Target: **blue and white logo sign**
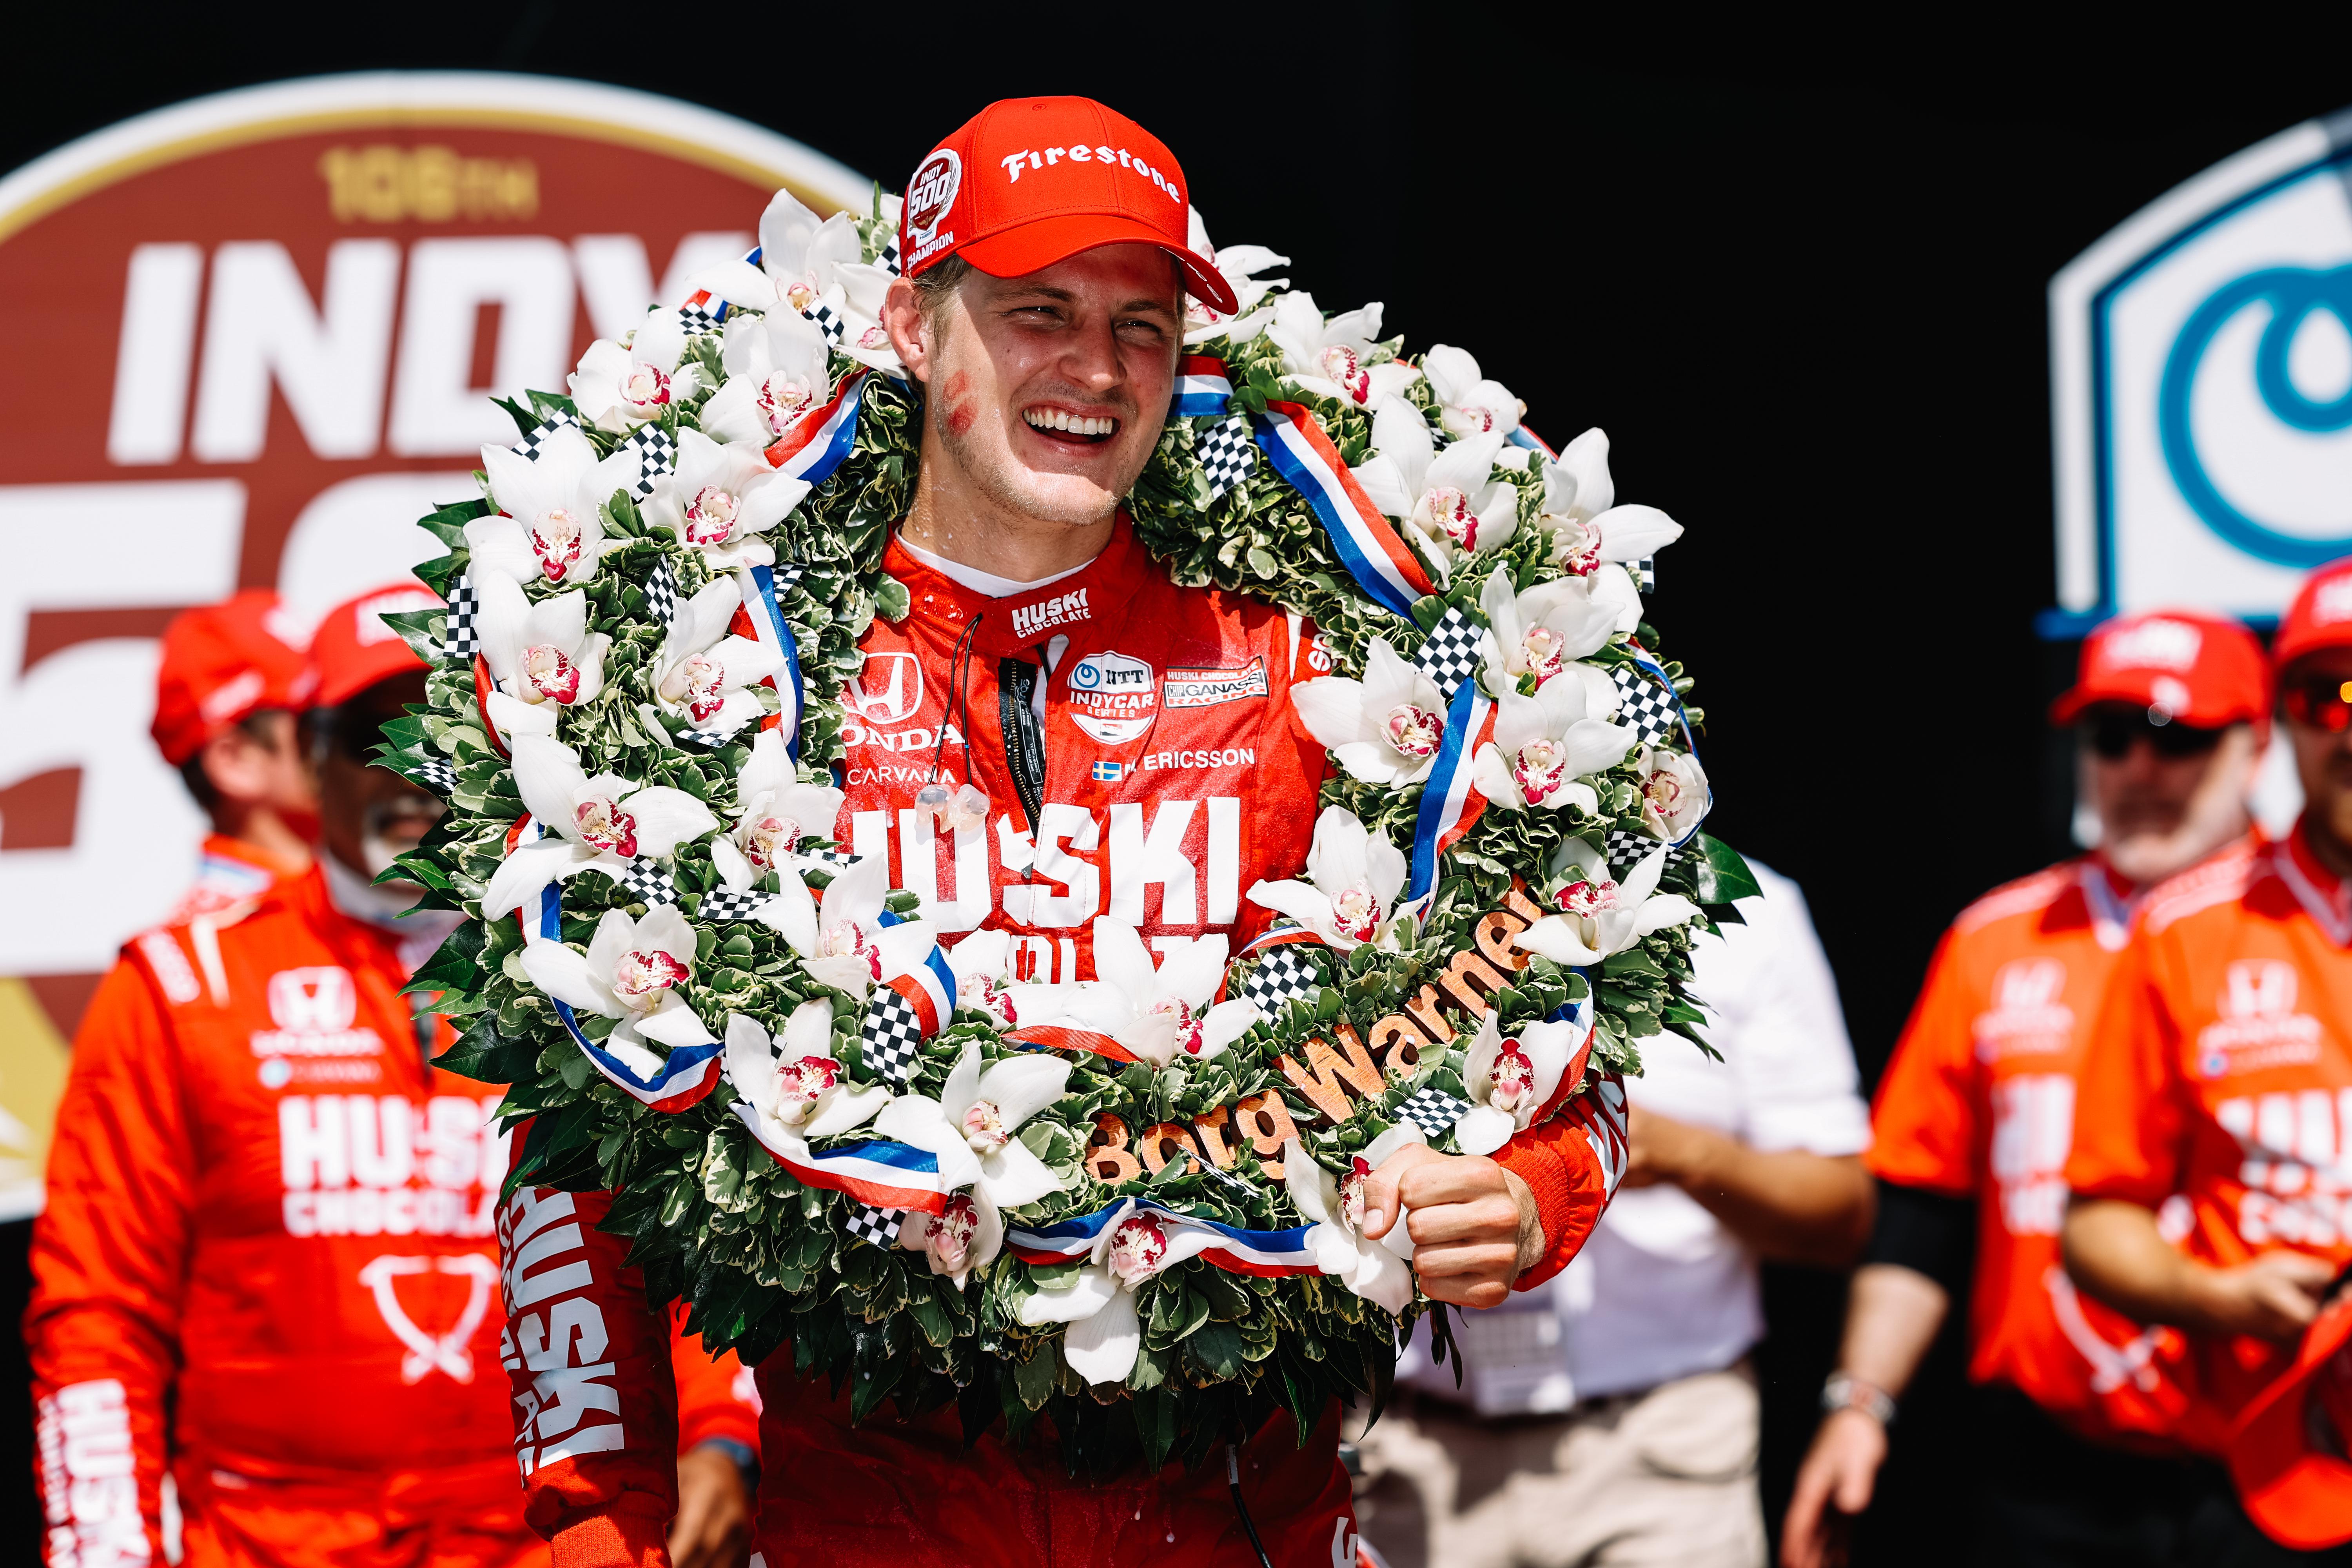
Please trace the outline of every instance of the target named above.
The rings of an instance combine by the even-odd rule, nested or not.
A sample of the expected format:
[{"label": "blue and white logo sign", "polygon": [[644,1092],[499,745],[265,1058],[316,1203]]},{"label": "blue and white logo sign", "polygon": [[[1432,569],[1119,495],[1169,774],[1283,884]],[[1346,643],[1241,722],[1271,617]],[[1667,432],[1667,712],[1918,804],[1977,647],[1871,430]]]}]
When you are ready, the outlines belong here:
[{"label": "blue and white logo sign", "polygon": [[2308,569],[2352,552],[2352,111],[2294,128],[2219,164],[2147,207],[2068,266],[2051,283],[2061,610],[2044,624],[2053,635],[2075,635],[2098,617],[2173,605],[2201,606],[2260,621],[2276,617]]}]

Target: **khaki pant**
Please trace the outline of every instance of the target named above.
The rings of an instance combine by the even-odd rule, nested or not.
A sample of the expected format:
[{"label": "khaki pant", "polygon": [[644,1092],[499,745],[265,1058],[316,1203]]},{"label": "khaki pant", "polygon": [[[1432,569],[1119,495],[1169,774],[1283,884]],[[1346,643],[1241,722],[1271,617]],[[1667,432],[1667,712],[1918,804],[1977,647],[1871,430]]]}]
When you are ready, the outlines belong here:
[{"label": "khaki pant", "polygon": [[1756,1482],[1759,1405],[1753,1373],[1745,1362],[1729,1370],[1677,1380],[1645,1392],[1587,1401],[1561,1416],[1486,1418],[1404,1388],[1358,1445],[1363,1466],[1356,1500],[1360,1530],[1392,1568],[1597,1568],[1601,1565],[1675,1564],[1678,1568],[1759,1568],[1767,1546]]}]

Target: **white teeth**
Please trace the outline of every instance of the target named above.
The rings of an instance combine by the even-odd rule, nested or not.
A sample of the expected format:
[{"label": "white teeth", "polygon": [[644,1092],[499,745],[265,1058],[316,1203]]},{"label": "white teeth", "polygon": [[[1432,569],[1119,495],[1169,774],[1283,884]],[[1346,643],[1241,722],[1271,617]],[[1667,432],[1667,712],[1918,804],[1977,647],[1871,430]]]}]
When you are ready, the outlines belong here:
[{"label": "white teeth", "polygon": [[1024,418],[1034,427],[1091,436],[1108,436],[1117,429],[1117,421],[1113,418],[1076,416],[1060,410],[1031,409],[1024,412]]}]

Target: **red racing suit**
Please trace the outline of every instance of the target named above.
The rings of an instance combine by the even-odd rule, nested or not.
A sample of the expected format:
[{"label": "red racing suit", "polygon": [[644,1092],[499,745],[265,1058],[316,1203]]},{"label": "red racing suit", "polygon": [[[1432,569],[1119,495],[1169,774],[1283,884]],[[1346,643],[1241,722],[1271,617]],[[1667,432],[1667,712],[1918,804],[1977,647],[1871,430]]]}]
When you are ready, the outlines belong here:
[{"label": "red racing suit", "polygon": [[[494,1205],[506,1148],[490,1125],[499,1093],[426,1064],[451,1038],[446,1023],[398,994],[410,973],[393,935],[337,910],[316,867],[249,902],[136,938],[95,994],[77,1038],[33,1246],[34,1289],[27,1319],[49,1562],[86,1568],[161,1561],[159,1491],[168,1468],[182,1499],[188,1564],[336,1564],[338,1568],[545,1562],[545,1548],[522,1522],[500,1352]],[[731,1386],[737,1369],[687,1342],[677,1353],[697,1393],[696,1436],[753,1440],[756,1419]]]},{"label": "red racing suit", "polygon": [[215,914],[261,897],[278,879],[298,872],[257,847],[217,831],[206,835],[192,882],[163,924],[181,924],[202,915]]},{"label": "red racing suit", "polygon": [[[1246,941],[1272,918],[1243,897],[1255,880],[1296,875],[1310,842],[1325,753],[1294,720],[1290,686],[1328,672],[1330,658],[1302,618],[1233,595],[1172,586],[1122,522],[1104,553],[1079,571],[1001,599],[982,595],[892,545],[886,567],[911,594],[908,617],[870,628],[862,674],[849,689],[841,837],[861,855],[889,854],[895,884],[922,896],[926,917],[958,933],[985,925],[1017,935],[1022,976],[1055,982],[1091,977],[1090,922],[1100,914],[1136,923],[1157,952],[1210,932]],[[980,1563],[1255,1564],[1219,1465],[1097,1484],[1072,1481],[1050,1450],[1008,1447],[992,1433],[967,1448],[953,1409],[913,1423],[881,1415],[853,1427],[847,1400],[793,1375],[789,1347],[757,1369],[764,1401],[759,1548],[768,1568],[928,1568]],[[600,1380],[610,1430],[579,1428],[551,1447],[528,1422],[518,1437],[534,1525],[551,1535],[559,1568],[656,1563],[675,1497],[663,1456],[667,1419],[641,1279],[622,1267],[625,1246],[594,1227],[610,1199],[541,1189],[518,1194],[503,1215],[518,1341],[553,1347],[563,1331],[593,1346],[571,1356],[575,1377]],[[1242,1449],[1243,1492],[1276,1564],[1354,1563],[1354,1526],[1335,1405],[1302,1447],[1287,1415],[1274,1420]],[[1528,1182],[1538,1204],[1548,1252],[1519,1282],[1532,1287],[1566,1266],[1599,1218],[1612,1179],[1578,1123],[1565,1117],[1524,1133],[1496,1157]],[[943,836],[912,804],[937,758],[950,785],[968,780],[989,795],[989,826]],[[537,1382],[517,1375],[517,1408],[528,1410]]]}]

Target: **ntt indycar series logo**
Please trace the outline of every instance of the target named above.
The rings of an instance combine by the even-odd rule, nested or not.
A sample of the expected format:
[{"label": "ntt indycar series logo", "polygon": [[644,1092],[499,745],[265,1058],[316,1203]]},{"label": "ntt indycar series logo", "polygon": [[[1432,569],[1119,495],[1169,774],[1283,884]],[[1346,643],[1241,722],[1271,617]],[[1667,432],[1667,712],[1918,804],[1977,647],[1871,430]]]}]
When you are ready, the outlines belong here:
[{"label": "ntt indycar series logo", "polygon": [[1143,736],[1157,718],[1158,696],[1152,666],[1140,659],[1112,651],[1088,655],[1072,668],[1069,681],[1074,721],[1088,735],[1103,744],[1123,744]]}]

